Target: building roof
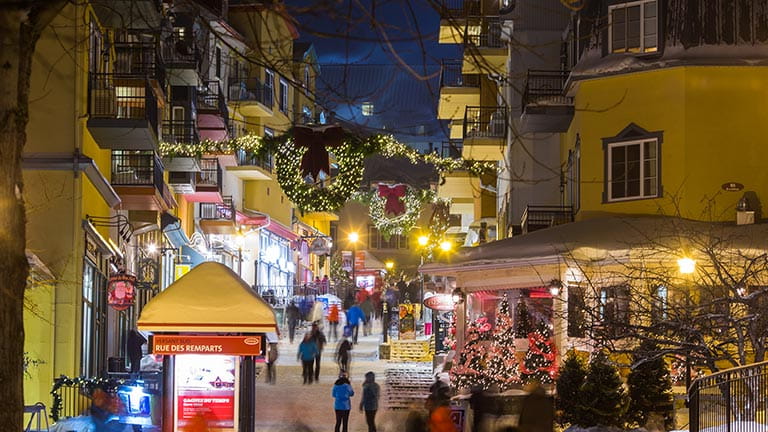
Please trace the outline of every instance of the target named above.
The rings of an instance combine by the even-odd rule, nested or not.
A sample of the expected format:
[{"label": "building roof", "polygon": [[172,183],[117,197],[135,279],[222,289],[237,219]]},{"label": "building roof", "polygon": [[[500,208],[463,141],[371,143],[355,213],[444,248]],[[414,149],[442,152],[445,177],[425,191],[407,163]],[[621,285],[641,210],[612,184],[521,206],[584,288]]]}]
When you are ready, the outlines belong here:
[{"label": "building roof", "polygon": [[275,331],[277,323],[273,309],[258,295],[241,278],[225,265],[215,262],[206,262],[197,266],[150,301],[144,308],[138,320],[138,328],[143,331],[158,332],[200,332],[207,333],[226,332],[259,333]]}]

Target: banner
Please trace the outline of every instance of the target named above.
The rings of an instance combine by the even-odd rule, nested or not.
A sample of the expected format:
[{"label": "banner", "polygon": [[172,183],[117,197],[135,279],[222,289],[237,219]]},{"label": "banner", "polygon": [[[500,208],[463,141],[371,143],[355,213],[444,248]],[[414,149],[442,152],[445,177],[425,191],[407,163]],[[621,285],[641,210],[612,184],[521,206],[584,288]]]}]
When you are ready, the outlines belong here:
[{"label": "banner", "polygon": [[170,335],[155,335],[151,337],[150,348],[151,353],[158,355],[201,354],[215,354],[245,356],[258,356],[263,354],[263,339],[262,335],[240,336],[202,336],[192,335],[188,336]]}]

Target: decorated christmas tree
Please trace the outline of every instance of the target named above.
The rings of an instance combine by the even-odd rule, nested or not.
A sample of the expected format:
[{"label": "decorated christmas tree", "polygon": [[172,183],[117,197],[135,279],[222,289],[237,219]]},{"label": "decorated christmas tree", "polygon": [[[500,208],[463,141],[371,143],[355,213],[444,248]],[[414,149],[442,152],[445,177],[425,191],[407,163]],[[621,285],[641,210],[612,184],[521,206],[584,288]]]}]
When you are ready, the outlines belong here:
[{"label": "decorated christmas tree", "polygon": [[506,295],[501,302],[496,317],[496,324],[492,334],[492,342],[489,349],[487,362],[486,375],[489,383],[497,385],[500,392],[505,391],[510,388],[515,384],[520,383],[520,378],[518,368],[518,363],[515,354],[515,334],[508,301]]},{"label": "decorated christmas tree", "polygon": [[530,318],[527,306],[524,300],[520,300],[517,305],[516,309],[515,330],[515,334],[517,338],[527,338],[530,333],[534,330],[531,324]]},{"label": "decorated christmas tree", "polygon": [[627,383],[630,401],[627,420],[639,427],[645,427],[652,414],[657,414],[663,422],[663,427],[667,430],[674,429],[673,395],[669,369],[662,357],[652,355],[658,351],[657,347],[649,343],[644,343],[639,347],[634,357],[634,366],[627,379]]},{"label": "decorated christmas tree", "polygon": [[537,329],[528,335],[529,344],[528,351],[520,368],[522,380],[525,384],[534,381],[544,384],[553,383],[557,372],[556,358],[557,354],[554,342],[551,338],[549,327],[544,321],[540,321]]},{"label": "decorated christmas tree", "polygon": [[584,384],[581,389],[578,409],[584,413],[578,426],[586,427],[599,426],[610,426],[623,427],[628,403],[628,399],[616,367],[609,363],[607,355],[603,352],[597,352],[589,363],[589,369]]},{"label": "decorated christmas tree", "polygon": [[450,373],[452,385],[455,389],[466,388],[472,388],[478,386],[484,389],[489,389],[489,384],[484,372],[485,366],[486,349],[481,343],[481,335],[480,326],[475,322],[471,322],[468,326],[465,343],[458,357],[458,361],[454,365]]},{"label": "decorated christmas tree", "polygon": [[563,426],[568,425],[577,425],[581,424],[582,413],[578,406],[581,399],[581,387],[585,381],[587,373],[587,366],[585,361],[577,355],[575,350],[569,351],[563,364],[559,371],[559,376],[556,383],[557,396],[556,400],[557,422]]}]

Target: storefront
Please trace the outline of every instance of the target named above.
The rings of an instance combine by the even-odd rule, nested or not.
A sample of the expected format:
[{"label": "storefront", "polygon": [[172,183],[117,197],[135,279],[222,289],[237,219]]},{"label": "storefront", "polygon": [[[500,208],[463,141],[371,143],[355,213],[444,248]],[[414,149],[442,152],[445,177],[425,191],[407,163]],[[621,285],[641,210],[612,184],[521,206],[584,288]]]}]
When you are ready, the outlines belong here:
[{"label": "storefront", "polygon": [[[257,267],[257,285],[262,296],[270,294],[276,299],[284,299],[294,295],[294,282],[296,278],[296,267],[291,246],[291,241],[295,240],[296,235],[285,228],[277,230],[271,226],[259,232],[259,257]],[[268,293],[269,289],[273,292]]]}]

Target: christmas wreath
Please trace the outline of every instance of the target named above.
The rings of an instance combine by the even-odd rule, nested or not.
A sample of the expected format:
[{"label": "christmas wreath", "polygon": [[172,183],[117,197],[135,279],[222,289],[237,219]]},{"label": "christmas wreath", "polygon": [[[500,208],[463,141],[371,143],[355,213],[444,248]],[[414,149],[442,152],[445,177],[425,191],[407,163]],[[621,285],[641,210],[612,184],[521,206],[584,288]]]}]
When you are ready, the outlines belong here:
[{"label": "christmas wreath", "polygon": [[379,184],[377,188],[366,193],[359,194],[356,198],[369,207],[369,216],[373,224],[384,237],[388,238],[392,235],[405,235],[415,227],[421,214],[423,206],[434,201],[436,195],[430,190],[417,190],[402,184],[393,185]]}]

